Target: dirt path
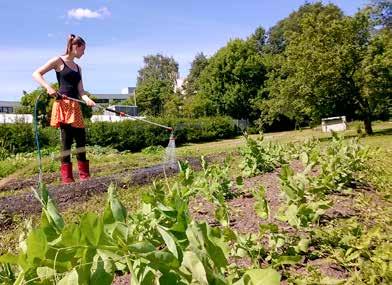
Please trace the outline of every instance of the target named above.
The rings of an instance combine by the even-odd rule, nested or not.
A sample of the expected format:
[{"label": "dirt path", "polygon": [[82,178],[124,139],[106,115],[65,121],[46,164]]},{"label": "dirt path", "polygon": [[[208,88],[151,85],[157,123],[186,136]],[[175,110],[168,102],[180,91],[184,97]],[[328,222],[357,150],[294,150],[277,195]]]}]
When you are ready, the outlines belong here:
[{"label": "dirt path", "polygon": [[[178,165],[159,164],[151,167],[142,168],[131,171],[116,174],[103,177],[93,177],[86,181],[76,182],[71,184],[56,186],[48,185],[48,189],[61,211],[71,206],[75,203],[80,203],[88,200],[94,195],[106,192],[110,184],[113,183],[123,188],[128,188],[128,185],[142,185],[150,183],[155,179],[164,177],[164,169],[167,176],[171,176],[178,172]],[[41,206],[31,191],[27,193],[22,193],[4,197],[0,197],[0,207],[5,215],[21,214],[27,216],[41,211]],[[22,183],[23,187],[35,187],[38,183],[33,179],[29,179],[18,184],[12,183],[5,186],[9,189],[12,185],[17,186],[18,190]],[[200,163],[198,159],[193,158],[187,159],[194,170],[200,168]],[[0,228],[2,227],[0,220]]]}]

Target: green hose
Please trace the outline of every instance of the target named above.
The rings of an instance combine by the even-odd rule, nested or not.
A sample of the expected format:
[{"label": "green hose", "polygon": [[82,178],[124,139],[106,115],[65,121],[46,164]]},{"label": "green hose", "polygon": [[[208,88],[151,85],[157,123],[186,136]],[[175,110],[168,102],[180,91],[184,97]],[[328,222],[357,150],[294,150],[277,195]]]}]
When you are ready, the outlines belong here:
[{"label": "green hose", "polygon": [[39,172],[39,176],[38,185],[40,186],[42,183],[42,158],[40,146],[39,141],[38,122],[37,106],[38,106],[39,99],[41,94],[40,93],[36,99],[34,107],[34,122],[33,120],[35,138],[35,142],[37,149],[38,162]]}]

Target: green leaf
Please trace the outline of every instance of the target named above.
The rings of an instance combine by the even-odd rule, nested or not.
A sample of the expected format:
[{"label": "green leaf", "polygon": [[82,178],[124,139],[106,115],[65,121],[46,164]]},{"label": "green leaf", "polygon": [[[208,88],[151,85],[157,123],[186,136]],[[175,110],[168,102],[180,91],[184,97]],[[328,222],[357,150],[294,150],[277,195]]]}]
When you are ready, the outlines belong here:
[{"label": "green leaf", "polygon": [[36,271],[37,271],[37,274],[41,281],[43,281],[47,279],[51,279],[55,277],[56,271],[53,269],[49,267],[38,267]]},{"label": "green leaf", "polygon": [[300,155],[300,159],[303,164],[304,165],[306,166],[309,162],[309,157],[307,153],[306,152],[302,152]]},{"label": "green leaf", "polygon": [[260,191],[254,191],[254,196],[256,200],[255,204],[254,205],[255,211],[258,215],[260,217],[263,219],[267,219],[269,215],[269,209],[267,200],[265,198],[265,189],[262,185],[259,190]]},{"label": "green leaf", "polygon": [[175,241],[175,237],[165,229],[161,226],[158,225],[157,228],[158,232],[160,233],[168,248],[171,253],[178,259],[178,254],[177,247]]},{"label": "green leaf", "polygon": [[287,217],[288,223],[292,226],[297,226],[297,228],[300,224],[300,222],[298,218],[297,217],[298,212],[298,208],[296,205],[292,204],[286,209],[285,213],[286,219]]},{"label": "green leaf", "polygon": [[139,242],[128,245],[128,250],[132,253],[149,253],[155,251],[156,249],[150,242],[146,241],[141,241],[143,242]]},{"label": "green leaf", "polygon": [[93,271],[90,282],[95,285],[95,284],[100,285],[108,285],[112,284],[113,278],[114,278],[114,274],[108,273],[106,270],[105,272],[104,263],[101,257],[99,256],[98,258],[97,265],[96,269]]},{"label": "green leaf", "polygon": [[280,285],[280,280],[281,276],[280,275],[276,270],[269,268],[265,269],[254,269],[246,271],[242,278],[243,280],[243,284],[246,285]]},{"label": "green leaf", "polygon": [[77,246],[81,244],[81,230],[79,226],[75,224],[69,224],[64,227],[64,228],[61,235],[62,239],[61,240],[61,245],[66,246],[64,247]]},{"label": "green leaf", "polygon": [[12,255],[7,253],[8,254],[1,255],[0,258],[0,263],[7,264],[7,263],[10,264],[18,264],[18,262],[19,256]]},{"label": "green leaf", "polygon": [[96,214],[92,213],[89,213],[85,214],[81,217],[80,226],[81,231],[84,236],[89,242],[91,244],[95,246],[98,246],[101,236],[103,232],[103,225],[102,221]]},{"label": "green leaf", "polygon": [[26,241],[27,245],[27,255],[29,262],[33,262],[35,258],[44,259],[48,248],[47,240],[45,235],[43,231],[40,229],[33,229],[29,234]]},{"label": "green leaf", "polygon": [[195,253],[190,251],[185,251],[184,254],[182,265],[183,266],[190,271],[192,275],[192,279],[196,280],[200,284],[208,284],[206,273],[205,269],[203,264]]},{"label": "green leaf", "polygon": [[115,185],[111,184],[108,189],[108,203],[110,207],[114,220],[120,222],[124,222],[126,221],[127,213],[125,208],[121,203],[117,196]]},{"label": "green leaf", "polygon": [[78,274],[76,270],[74,268],[72,271],[67,273],[57,284],[60,285],[73,285],[78,284]]},{"label": "green leaf", "polygon": [[308,250],[309,242],[310,244],[310,240],[311,239],[301,238],[297,246],[296,247],[297,252],[307,252]]},{"label": "green leaf", "polygon": [[159,279],[159,284],[162,285],[168,285],[179,284],[183,284],[178,282],[180,277],[179,275],[173,272],[164,272],[160,278]]},{"label": "green leaf", "polygon": [[172,269],[177,269],[180,265],[178,261],[171,252],[163,252],[155,251],[150,253],[145,254],[141,255],[150,261],[149,267],[150,266],[157,269],[161,271],[168,271]]},{"label": "green leaf", "polygon": [[238,187],[242,187],[244,183],[243,182],[243,177],[241,176],[237,176],[236,179],[236,183]]},{"label": "green leaf", "polygon": [[279,256],[275,261],[274,259],[275,265],[276,266],[278,266],[288,264],[295,264],[301,261],[301,256],[297,255],[295,256]]},{"label": "green leaf", "polygon": [[58,230],[60,231],[63,229],[64,225],[64,221],[62,217],[58,211],[57,207],[55,206],[54,202],[50,196],[49,195],[47,206],[47,210],[48,214]]}]

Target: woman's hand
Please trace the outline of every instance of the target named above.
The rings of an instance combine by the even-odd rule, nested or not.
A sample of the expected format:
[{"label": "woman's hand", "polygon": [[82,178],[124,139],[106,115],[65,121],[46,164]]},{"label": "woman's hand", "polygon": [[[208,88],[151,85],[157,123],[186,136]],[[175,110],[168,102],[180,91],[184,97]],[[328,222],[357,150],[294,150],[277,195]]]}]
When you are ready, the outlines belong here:
[{"label": "woman's hand", "polygon": [[86,95],[83,95],[82,98],[86,103],[87,105],[91,107],[96,105],[96,103]]},{"label": "woman's hand", "polygon": [[58,96],[57,95],[57,91],[53,88],[50,86],[49,85],[46,89],[46,90],[49,95],[49,96],[54,97]]}]

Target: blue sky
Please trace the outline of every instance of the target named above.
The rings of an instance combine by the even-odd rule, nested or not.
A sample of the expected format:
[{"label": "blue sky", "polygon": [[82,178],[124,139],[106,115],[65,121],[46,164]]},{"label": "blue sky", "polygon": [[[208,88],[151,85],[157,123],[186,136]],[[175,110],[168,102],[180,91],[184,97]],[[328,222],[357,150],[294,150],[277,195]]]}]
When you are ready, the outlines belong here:
[{"label": "blue sky", "polygon": [[[83,69],[84,89],[93,93],[120,93],[121,89],[128,86],[135,86],[138,71],[143,65],[143,56],[160,53],[174,58],[179,64],[181,78],[186,76],[194,56],[200,51],[210,57],[232,38],[246,38],[259,26],[263,26],[266,30],[304,4],[305,0],[242,0],[238,1],[208,0],[189,1],[169,0],[165,1],[151,0],[140,1],[110,0],[65,1],[59,0],[32,1],[18,0],[8,1],[0,0],[0,100],[19,100],[22,95],[22,90],[31,91],[38,87],[31,77],[31,73],[51,57],[60,55],[64,52],[67,34],[73,33],[82,36],[87,42],[86,54],[77,62]],[[322,3],[333,3],[340,7],[346,15],[351,15],[368,3],[368,0],[329,0]],[[44,77],[50,82],[55,82],[55,74],[52,72]]]}]

